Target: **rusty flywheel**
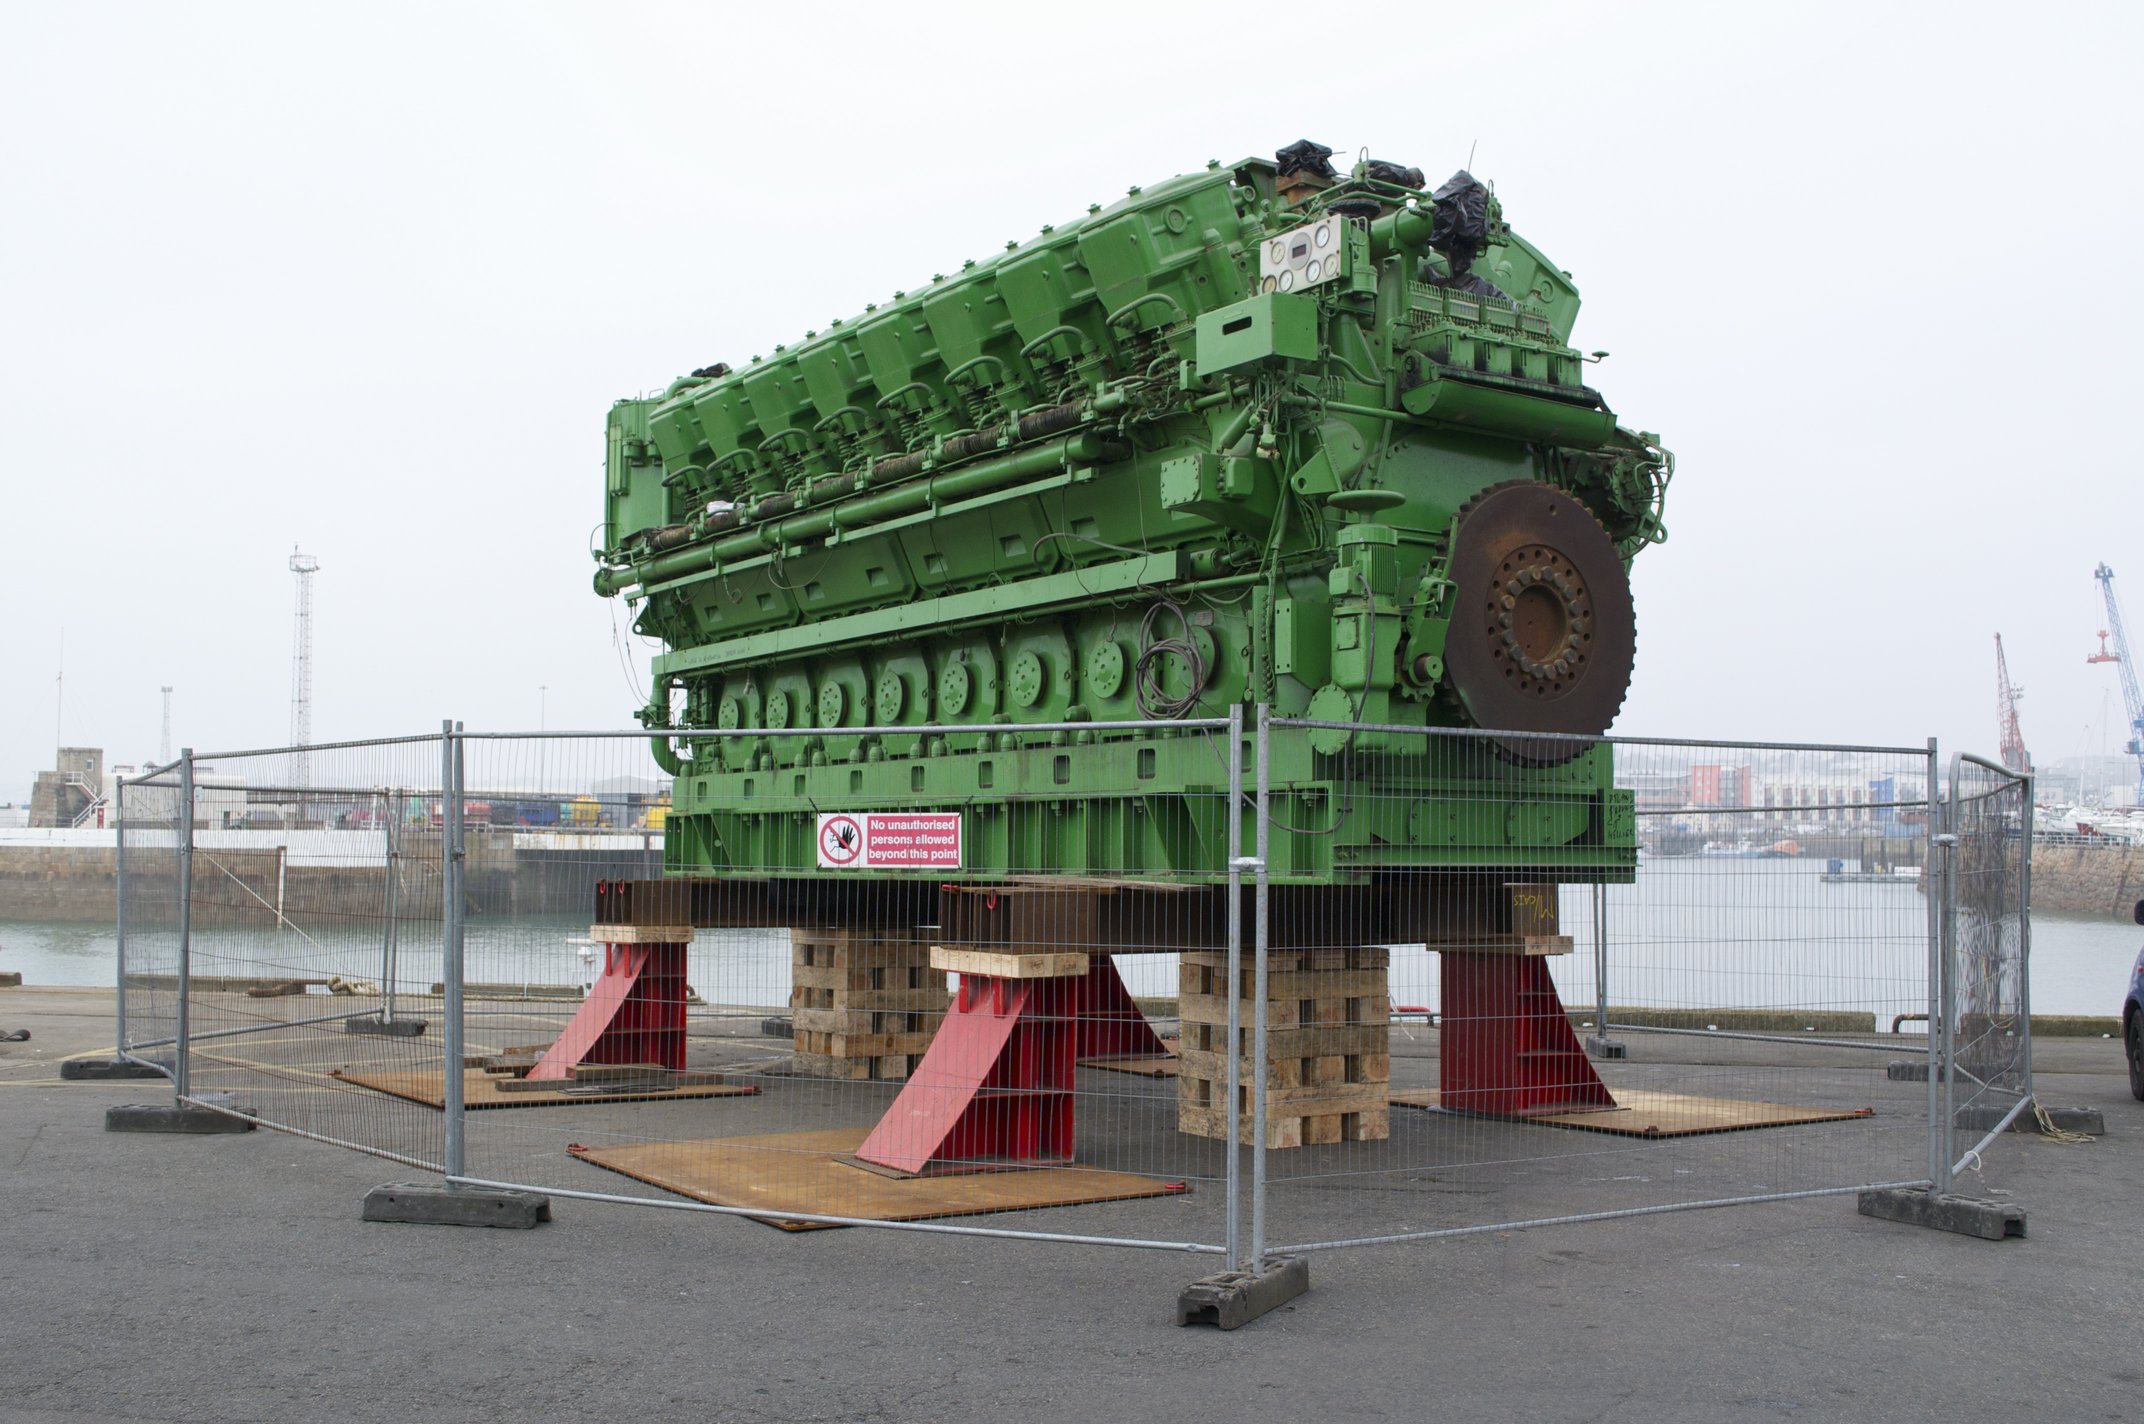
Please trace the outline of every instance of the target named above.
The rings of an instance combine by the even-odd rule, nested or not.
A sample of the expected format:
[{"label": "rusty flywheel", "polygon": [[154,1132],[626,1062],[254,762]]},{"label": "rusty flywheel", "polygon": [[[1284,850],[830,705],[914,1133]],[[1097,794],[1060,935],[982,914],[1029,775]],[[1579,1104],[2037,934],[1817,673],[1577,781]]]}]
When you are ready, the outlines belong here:
[{"label": "rusty flywheel", "polygon": [[[1496,485],[1470,499],[1459,512],[1450,576],[1456,588],[1446,654],[1448,682],[1470,723],[1502,732],[1604,733],[1620,710],[1634,667],[1635,618],[1628,575],[1613,541],[1584,505],[1552,485],[1523,481]],[[1496,739],[1504,751],[1529,763],[1560,764],[1583,752],[1585,744],[1515,736]]]}]

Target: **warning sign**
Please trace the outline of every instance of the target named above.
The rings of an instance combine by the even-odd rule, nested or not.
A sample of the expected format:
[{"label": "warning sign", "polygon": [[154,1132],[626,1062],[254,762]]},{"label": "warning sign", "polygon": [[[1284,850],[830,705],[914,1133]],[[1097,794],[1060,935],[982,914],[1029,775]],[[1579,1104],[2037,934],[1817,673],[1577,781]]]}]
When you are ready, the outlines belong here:
[{"label": "warning sign", "polygon": [[960,812],[860,812],[856,813],[822,813],[818,818],[817,850],[820,869],[874,869],[953,870],[962,867],[962,817]]}]

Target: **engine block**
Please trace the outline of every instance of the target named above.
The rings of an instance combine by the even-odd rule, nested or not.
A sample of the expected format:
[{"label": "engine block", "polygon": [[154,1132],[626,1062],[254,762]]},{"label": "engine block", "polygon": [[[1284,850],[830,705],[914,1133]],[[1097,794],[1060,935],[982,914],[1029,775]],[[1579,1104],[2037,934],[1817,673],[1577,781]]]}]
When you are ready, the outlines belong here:
[{"label": "engine block", "polygon": [[[1432,191],[1418,170],[1369,159],[1342,173],[1309,143],[1147,187],[737,367],[717,363],[610,411],[600,594],[634,599],[637,629],[665,644],[641,718],[675,784],[665,851],[672,873],[823,874],[814,841],[827,812],[940,810],[965,818],[965,875],[1091,870],[1211,883],[1225,874],[1227,759],[1218,737],[1108,724],[1223,717],[1231,704],[1375,730],[1473,726],[1498,735],[1460,740],[1326,726],[1274,737],[1275,879],[1333,885],[1397,870],[1492,871],[1569,880],[1627,878],[1636,851],[1632,812],[1605,745],[1540,734],[1601,734],[1620,708],[1636,656],[1629,561],[1658,540],[1673,461],[1656,436],[1626,429],[1586,380],[1589,360],[1568,344],[1580,302],[1568,275],[1506,225],[1498,198],[1464,171]],[[1345,786],[1366,777],[1412,794],[1349,814]]]}]

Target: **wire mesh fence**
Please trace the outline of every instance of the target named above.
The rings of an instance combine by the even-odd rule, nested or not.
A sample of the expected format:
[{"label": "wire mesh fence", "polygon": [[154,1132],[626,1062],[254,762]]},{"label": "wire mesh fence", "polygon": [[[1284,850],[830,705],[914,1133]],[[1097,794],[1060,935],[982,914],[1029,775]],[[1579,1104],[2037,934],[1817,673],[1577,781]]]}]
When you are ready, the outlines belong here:
[{"label": "wire mesh fence", "polygon": [[116,927],[117,949],[117,1044],[120,1053],[171,1071],[175,1068],[181,997],[181,919],[186,898],[181,877],[183,767],[156,768],[139,779],[121,783],[118,796]]},{"label": "wire mesh fence", "polygon": [[1951,951],[1944,958],[1942,992],[1948,1049],[1942,1053],[1946,1136],[1938,1182],[1942,1186],[2029,1105],[2032,1093],[2029,1018],[2029,885],[2033,803],[2030,778],[1978,758],[1958,755],[1951,762],[1943,939]]},{"label": "wire mesh fence", "polygon": [[[1332,870],[1385,888],[1381,901],[1319,929],[1335,945],[1385,944],[1386,993],[1309,1002],[1278,986],[1263,1006],[1275,1022],[1266,1068],[1282,1102],[1309,1078],[1386,1079],[1336,1131],[1290,1133],[1286,1109],[1269,1114],[1269,1229],[1285,1250],[1486,1229],[1516,1222],[1862,1189],[1926,1178],[1929,1122],[1926,1084],[1891,1081],[1888,1060],[1926,1053],[1931,911],[1924,892],[1930,765],[1927,749],[1774,746],[1508,737],[1279,721],[1270,737],[1273,892]],[[1361,1060],[1288,1059],[1310,1014],[1346,1023]]]},{"label": "wire mesh fence", "polygon": [[[1225,1243],[1228,1155],[1221,1133],[1179,1133],[1171,1048],[1179,958],[1188,944],[1226,961],[1230,765],[1225,722],[1006,729],[908,727],[789,737],[719,732],[693,736],[694,760],[665,773],[647,736],[467,738],[465,804],[492,827],[470,830],[465,1003],[470,1092],[465,1175],[476,1180],[753,1214],[790,1227],[843,1223],[920,1225],[1220,1251]],[[661,882],[665,853],[719,871],[719,879]],[[1162,775],[1206,787],[1163,801],[1137,794],[1142,780]],[[516,806],[511,857],[485,865],[507,805]],[[1066,788],[1061,795],[988,798],[995,785]],[[570,825],[531,829],[557,806]],[[552,1101],[573,1111],[505,1111]]]},{"label": "wire mesh fence", "polygon": [[1192,1251],[1247,1265],[1270,1255],[1576,1219],[1947,1181],[1954,1123],[2027,1099],[2024,782],[1968,758],[1939,786],[1932,750],[1580,739],[1272,719],[1247,708],[1224,720],[979,728],[922,726],[427,737],[310,748],[300,786],[286,749],[181,760],[122,791],[122,1012],[129,1051],[173,1068],[185,1096],[249,1108],[269,1124],[444,1171],[452,1181],[749,1216],[787,1229],[872,1224]]},{"label": "wire mesh fence", "polygon": [[[171,1051],[181,1094],[214,1104],[241,1104],[270,1125],[435,1169],[443,1162],[438,1111],[358,1085],[349,1075],[438,1075],[443,1047],[437,1029],[442,999],[444,839],[436,823],[444,741],[431,737],[309,748],[304,785],[292,784],[286,749],[183,759],[176,776],[126,786],[121,835],[127,847],[123,947],[128,1033],[150,1053]],[[166,898],[179,900],[179,915],[164,909]],[[167,994],[183,1008],[164,1011]]]}]

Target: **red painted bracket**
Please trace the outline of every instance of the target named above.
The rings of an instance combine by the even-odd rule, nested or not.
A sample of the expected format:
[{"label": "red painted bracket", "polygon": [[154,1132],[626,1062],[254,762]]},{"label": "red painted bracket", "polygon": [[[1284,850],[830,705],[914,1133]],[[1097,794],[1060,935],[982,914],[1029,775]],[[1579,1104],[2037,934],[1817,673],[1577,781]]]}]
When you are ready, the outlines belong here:
[{"label": "red painted bracket", "polygon": [[925,1175],[1069,1163],[1073,1154],[1075,1061],[1085,1057],[1161,1056],[1168,1051],[1145,1021],[1108,956],[1095,955],[1085,976],[1018,980],[964,973],[950,1012],[894,1103],[855,1154],[861,1162],[905,1174]]},{"label": "red painted bracket", "polygon": [[1060,1165],[1071,1161],[1073,1136],[1072,1092],[1076,1051],[1075,1015],[1085,980],[1072,978],[1023,980],[964,974],[949,1014],[892,1106],[855,1154],[862,1162],[905,1174],[925,1175],[1017,1166]]},{"label": "red painted bracket", "polygon": [[527,1076],[534,1080],[567,1080],[581,1064],[652,1064],[681,1072],[685,1066],[687,945],[683,944],[605,943],[603,973],[563,1032]]},{"label": "red painted bracket", "polygon": [[1494,1115],[1524,1116],[1616,1105],[1579,1043],[1544,959],[1538,956],[1447,952],[1441,954],[1440,1104],[1450,1110]]}]

